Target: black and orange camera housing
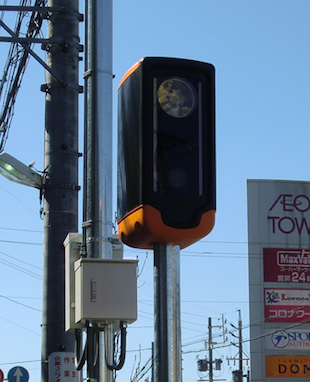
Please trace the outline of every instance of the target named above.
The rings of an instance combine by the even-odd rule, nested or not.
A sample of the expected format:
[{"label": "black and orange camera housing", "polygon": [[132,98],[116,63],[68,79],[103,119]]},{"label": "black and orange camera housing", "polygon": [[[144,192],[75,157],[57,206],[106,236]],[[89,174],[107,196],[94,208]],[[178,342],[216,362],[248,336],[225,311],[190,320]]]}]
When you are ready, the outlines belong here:
[{"label": "black and orange camera housing", "polygon": [[155,243],[170,244],[178,244],[184,248],[204,237],[212,230],[215,221],[216,199],[215,154],[215,69],[211,64],[190,60],[174,58],[148,57],[141,60],[128,70],[119,84],[118,128],[118,230],[120,238],[125,244],[137,248],[151,249]]}]

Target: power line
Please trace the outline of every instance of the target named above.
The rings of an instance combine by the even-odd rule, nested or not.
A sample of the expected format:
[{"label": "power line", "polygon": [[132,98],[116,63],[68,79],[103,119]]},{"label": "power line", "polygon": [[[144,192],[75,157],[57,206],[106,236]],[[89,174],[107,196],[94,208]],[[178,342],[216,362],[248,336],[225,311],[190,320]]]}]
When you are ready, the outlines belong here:
[{"label": "power line", "polygon": [[[4,101],[1,108],[0,121],[0,143],[0,151],[4,150],[4,146],[7,139],[8,133],[12,120],[14,112],[14,107],[18,91],[20,89],[23,76],[30,57],[30,49],[33,44],[29,43],[21,44],[17,41],[11,43],[6,63],[4,68],[0,85],[0,96],[4,90]],[[43,20],[42,13],[34,11],[31,14],[27,29],[26,36],[30,38],[36,37],[40,32]],[[15,37],[19,37],[21,33],[21,29],[25,18],[29,12],[19,11],[13,33]],[[37,6],[44,5],[44,0],[36,0],[35,5]],[[27,0],[21,0],[19,5],[27,5]],[[2,21],[2,27],[8,31],[10,31]]]},{"label": "power line", "polygon": [[35,230],[24,229],[18,228],[12,228],[4,227],[0,227],[0,230],[8,230],[12,231],[25,232],[37,233],[41,233],[42,235],[43,231]]},{"label": "power line", "polygon": [[20,361],[16,362],[2,363],[1,361],[1,365],[7,366],[5,365],[10,365],[15,364],[13,365],[19,364],[17,365],[28,363],[41,362],[41,360],[30,360],[26,361]]},{"label": "power line", "polygon": [[0,242],[14,244],[28,245],[43,246],[43,243],[28,242],[18,241],[2,240],[0,240]]},{"label": "power line", "polygon": [[38,336],[41,336],[41,334],[38,334],[38,333],[31,330],[27,328],[17,324],[9,320],[4,318],[5,317],[0,317],[2,319],[5,321],[6,321],[16,326],[21,328],[34,334]]},{"label": "power line", "polygon": [[42,268],[36,266],[24,261],[12,256],[13,255],[9,255],[1,251],[0,250],[0,254],[1,254],[10,258],[11,259],[13,259],[21,263],[25,264],[29,266],[37,269],[42,271]]},{"label": "power line", "polygon": [[42,278],[42,276],[19,266],[11,263],[7,261],[0,259],[0,263],[7,266],[19,271],[30,276],[41,280]]},{"label": "power line", "polygon": [[34,308],[28,305],[21,303],[10,298],[2,295],[0,295],[0,297],[5,299],[14,303],[25,307],[29,309],[35,310],[36,311],[41,312],[41,310],[39,309]]},{"label": "power line", "polygon": [[4,187],[0,185],[0,189],[1,188],[5,191],[21,204],[37,216],[39,216],[39,212],[37,212],[30,208],[27,204],[23,202],[18,198],[10,192],[4,188]]}]

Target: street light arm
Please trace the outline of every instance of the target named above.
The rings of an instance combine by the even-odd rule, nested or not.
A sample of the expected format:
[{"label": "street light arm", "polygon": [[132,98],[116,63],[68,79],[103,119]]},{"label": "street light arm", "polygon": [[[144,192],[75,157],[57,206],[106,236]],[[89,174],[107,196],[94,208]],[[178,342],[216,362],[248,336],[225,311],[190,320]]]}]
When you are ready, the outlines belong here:
[{"label": "street light arm", "polygon": [[12,181],[32,187],[39,189],[42,189],[43,177],[32,168],[26,165],[7,153],[3,152],[0,155],[0,173],[8,179]]}]

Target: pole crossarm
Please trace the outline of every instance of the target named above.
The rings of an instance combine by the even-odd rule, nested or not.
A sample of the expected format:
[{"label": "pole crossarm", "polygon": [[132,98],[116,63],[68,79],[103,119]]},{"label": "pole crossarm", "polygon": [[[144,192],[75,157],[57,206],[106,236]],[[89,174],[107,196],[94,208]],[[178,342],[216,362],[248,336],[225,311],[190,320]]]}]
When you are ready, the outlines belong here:
[{"label": "pole crossarm", "polygon": [[11,42],[24,44],[41,43],[50,43],[50,40],[43,38],[41,38],[19,37],[0,36],[0,42]]},{"label": "pole crossarm", "polygon": [[57,81],[62,84],[62,82],[57,76],[54,72],[45,62],[45,61],[40,58],[27,44],[27,43],[19,41],[21,40],[21,39],[0,19],[0,26],[2,26],[12,37],[18,41],[29,54],[33,57],[49,72],[50,72]]},{"label": "pole crossarm", "polygon": [[25,11],[33,12],[46,13],[68,13],[76,15],[79,21],[83,21],[83,14],[82,14],[78,12],[74,11],[67,7],[57,6],[48,7],[34,6],[16,6],[0,5],[0,11],[18,11],[16,12]]},{"label": "pole crossarm", "polygon": [[[45,48],[49,45],[58,44],[58,45],[63,44],[67,44],[68,46],[68,42],[65,39],[61,38],[51,38],[51,39],[32,37],[28,37],[0,36],[0,42],[8,42],[19,43],[24,46],[23,44],[27,44],[40,43],[42,44],[42,49],[47,49]],[[77,43],[71,42],[70,41],[70,45],[76,47],[81,53],[83,50],[83,45]]]}]

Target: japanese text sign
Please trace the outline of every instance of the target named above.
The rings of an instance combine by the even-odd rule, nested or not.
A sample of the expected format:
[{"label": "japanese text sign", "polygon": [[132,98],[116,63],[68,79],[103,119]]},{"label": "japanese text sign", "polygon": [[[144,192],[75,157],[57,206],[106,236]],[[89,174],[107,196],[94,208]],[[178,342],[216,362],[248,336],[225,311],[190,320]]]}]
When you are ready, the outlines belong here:
[{"label": "japanese text sign", "polygon": [[310,319],[310,289],[290,289],[264,288],[265,302],[265,322],[308,322]]},{"label": "japanese text sign", "polygon": [[310,282],[310,249],[292,249],[270,248],[263,248],[264,277],[264,282],[288,282],[301,283]]}]

